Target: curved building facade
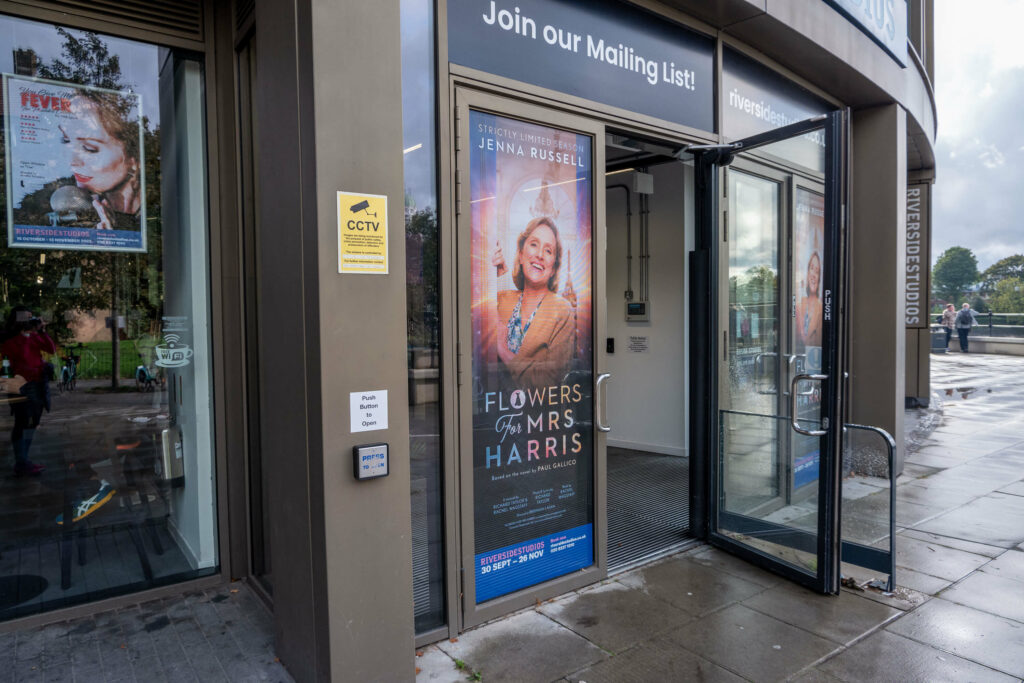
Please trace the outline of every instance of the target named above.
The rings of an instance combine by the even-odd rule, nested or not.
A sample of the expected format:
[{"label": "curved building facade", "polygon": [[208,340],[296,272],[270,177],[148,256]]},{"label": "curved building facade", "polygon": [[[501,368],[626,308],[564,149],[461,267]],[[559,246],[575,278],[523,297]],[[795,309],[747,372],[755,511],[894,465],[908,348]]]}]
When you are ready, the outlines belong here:
[{"label": "curved building facade", "polygon": [[905,406],[927,402],[930,211],[936,129],[931,0],[593,0],[404,0],[387,3],[257,0],[100,4],[24,0],[0,3],[4,96],[6,224],[0,249],[6,398],[14,475],[2,488],[0,579],[18,588],[0,602],[0,629],[12,630],[243,578],[273,607],[279,657],[297,680],[413,679],[415,648],[698,543],[713,544],[818,592],[837,593],[840,559],[884,571],[885,553],[850,555],[842,530],[843,479],[855,473],[887,478],[884,444],[845,433],[851,423],[891,433],[900,471]]}]

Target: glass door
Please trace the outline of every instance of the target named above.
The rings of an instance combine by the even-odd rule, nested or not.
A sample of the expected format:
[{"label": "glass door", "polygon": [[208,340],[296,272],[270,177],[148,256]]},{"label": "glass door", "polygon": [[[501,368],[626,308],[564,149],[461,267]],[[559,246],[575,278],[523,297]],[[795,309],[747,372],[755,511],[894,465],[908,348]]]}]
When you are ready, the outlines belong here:
[{"label": "glass door", "polygon": [[842,113],[837,112],[724,146],[698,150],[706,177],[721,178],[721,199],[714,190],[715,182],[706,182],[704,201],[719,201],[721,219],[717,238],[717,308],[710,314],[717,371],[711,382],[716,390],[709,425],[711,451],[708,532],[710,541],[823,593],[839,591],[838,507],[840,442],[839,291],[841,268]]},{"label": "glass door", "polygon": [[605,442],[600,417],[603,351],[594,339],[604,337],[603,264],[603,179],[603,126],[582,118],[461,88],[457,90],[455,119],[459,416],[463,616],[465,628],[604,577],[604,505],[598,478],[604,467]]}]

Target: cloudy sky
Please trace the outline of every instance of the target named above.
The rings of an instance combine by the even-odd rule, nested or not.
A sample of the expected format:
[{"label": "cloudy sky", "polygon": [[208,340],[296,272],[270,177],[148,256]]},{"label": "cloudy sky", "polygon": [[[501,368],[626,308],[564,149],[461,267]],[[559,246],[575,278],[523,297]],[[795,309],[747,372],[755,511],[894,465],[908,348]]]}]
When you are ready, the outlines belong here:
[{"label": "cloudy sky", "polygon": [[1004,256],[1024,253],[1024,51],[1020,30],[1024,16],[1024,3],[1019,0],[986,0],[969,10],[961,3],[950,0],[937,0],[935,29],[936,51],[936,92],[938,113],[937,178],[934,189],[932,261],[951,245],[972,248],[982,270]]}]

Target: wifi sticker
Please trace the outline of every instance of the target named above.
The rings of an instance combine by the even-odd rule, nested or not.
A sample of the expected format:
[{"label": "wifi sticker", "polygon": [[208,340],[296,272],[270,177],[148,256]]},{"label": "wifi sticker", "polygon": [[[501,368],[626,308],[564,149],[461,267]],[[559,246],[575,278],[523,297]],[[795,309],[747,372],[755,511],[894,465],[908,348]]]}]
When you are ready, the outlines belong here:
[{"label": "wifi sticker", "polygon": [[182,367],[188,365],[193,354],[193,351],[188,344],[182,343],[180,335],[173,333],[164,333],[164,343],[155,346],[155,351],[156,357],[155,364],[160,367],[169,368]]}]

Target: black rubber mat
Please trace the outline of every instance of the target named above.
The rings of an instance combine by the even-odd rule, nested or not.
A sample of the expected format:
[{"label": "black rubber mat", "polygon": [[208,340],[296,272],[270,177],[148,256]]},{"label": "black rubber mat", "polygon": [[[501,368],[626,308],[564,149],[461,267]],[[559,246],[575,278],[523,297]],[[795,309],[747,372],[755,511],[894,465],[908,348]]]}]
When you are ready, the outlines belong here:
[{"label": "black rubber mat", "polygon": [[685,457],[662,455],[613,447],[608,447],[608,568],[612,570],[694,540],[689,531],[689,460]]}]

